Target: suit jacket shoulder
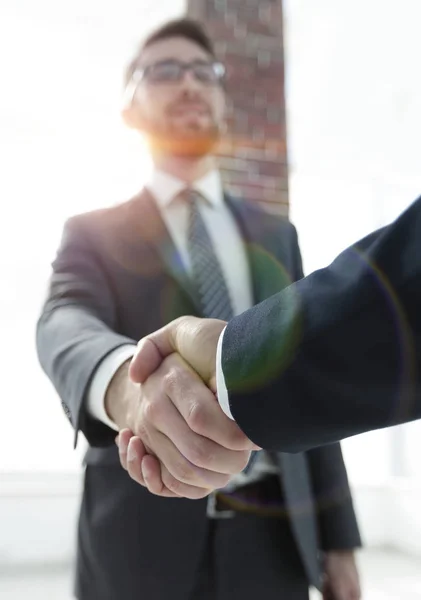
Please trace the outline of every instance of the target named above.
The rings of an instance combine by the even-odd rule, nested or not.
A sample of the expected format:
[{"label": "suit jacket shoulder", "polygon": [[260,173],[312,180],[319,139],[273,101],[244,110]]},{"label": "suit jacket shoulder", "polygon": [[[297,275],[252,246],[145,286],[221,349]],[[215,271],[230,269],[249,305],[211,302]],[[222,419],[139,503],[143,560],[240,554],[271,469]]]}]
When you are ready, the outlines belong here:
[{"label": "suit jacket shoulder", "polygon": [[117,226],[126,220],[129,216],[133,209],[133,205],[140,200],[141,193],[131,198],[122,202],[106,207],[85,212],[70,216],[66,221],[65,226],[74,229],[82,229],[86,231],[92,231],[96,229],[105,227],[110,228]]},{"label": "suit jacket shoulder", "polygon": [[286,231],[295,230],[295,227],[287,217],[274,212],[274,213],[265,210],[258,202],[254,202],[247,200],[243,200],[226,195],[229,203],[232,204],[238,208],[238,210],[242,211],[245,217],[250,218],[257,218],[270,228],[280,228],[281,231]]},{"label": "suit jacket shoulder", "polygon": [[[243,233],[246,241],[252,244],[259,254],[260,250],[268,257],[272,257],[288,274],[290,282],[303,278],[301,255],[296,228],[286,217],[265,211],[258,203],[236,199],[226,195],[227,203],[236,216],[239,223],[243,225]],[[285,286],[281,284],[277,289],[273,289],[272,294]]]}]

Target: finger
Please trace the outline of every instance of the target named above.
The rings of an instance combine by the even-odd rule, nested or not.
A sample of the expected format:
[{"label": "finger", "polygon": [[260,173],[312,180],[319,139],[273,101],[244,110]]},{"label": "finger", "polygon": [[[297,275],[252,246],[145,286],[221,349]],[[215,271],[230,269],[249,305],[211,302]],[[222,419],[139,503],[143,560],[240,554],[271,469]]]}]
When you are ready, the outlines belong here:
[{"label": "finger", "polygon": [[[210,490],[222,488],[229,482],[231,473],[226,473],[222,470],[218,472],[199,467],[183,456],[171,440],[159,431],[155,431],[148,442],[159,460],[166,468],[175,480],[181,483]],[[176,491],[172,486],[172,491]],[[234,472],[240,471],[240,468]],[[222,468],[227,469],[224,465]]]},{"label": "finger", "polygon": [[122,467],[127,471],[127,453],[130,440],[133,435],[132,431],[128,429],[124,429],[119,432],[118,439],[118,446],[120,462]]},{"label": "finger", "polygon": [[137,436],[133,436],[130,440],[128,447],[127,456],[127,469],[129,474],[132,479],[141,485],[145,487],[145,483],[142,472],[142,463],[143,459],[146,455],[146,450],[144,445],[141,439]]},{"label": "finger", "polygon": [[160,352],[158,346],[154,344],[150,338],[143,338],[137,345],[136,351],[129,366],[129,378],[135,383],[145,383],[148,378],[152,375],[160,365],[165,357]]},{"label": "finger", "polygon": [[[238,451],[248,451],[259,449],[242,431],[234,421],[225,415],[211,391],[207,388],[199,377],[179,355],[174,354],[167,358],[154,375],[159,377],[161,372],[166,373],[163,377],[163,389],[179,412],[190,429],[197,434],[204,437],[225,448]],[[185,446],[178,448],[187,456]]]},{"label": "finger", "polygon": [[146,486],[151,493],[159,496],[175,498],[180,497],[168,489],[162,481],[161,472],[161,466],[159,460],[155,457],[151,455],[147,455],[143,458],[141,467],[144,481]]},{"label": "finger", "polygon": [[[166,356],[170,355],[176,350],[175,335],[176,328],[180,327],[184,317],[171,322],[162,328],[142,339],[138,343],[135,355],[134,355],[129,368],[129,377],[136,383],[144,383],[147,379],[160,365]],[[194,317],[185,317],[188,319],[197,319]]]},{"label": "finger", "polygon": [[210,489],[184,484],[176,480],[170,473],[165,466],[160,464],[156,457],[148,455],[142,460],[142,471],[146,486],[151,493],[164,497],[198,499],[205,497],[210,493]]},{"label": "finger", "polygon": [[[180,353],[188,363],[193,365],[202,378],[208,381],[213,375],[215,365],[213,365],[210,373],[208,352],[198,352],[198,345],[205,346],[201,342],[212,336],[203,335],[203,329],[218,323],[217,331],[222,330],[224,323],[214,320],[206,320],[195,317],[187,316],[175,320],[164,327],[142,339],[139,343],[129,369],[129,376],[136,383],[144,383],[147,379],[158,367],[164,358],[175,352]],[[210,340],[210,347],[216,352],[217,338]]]},{"label": "finger", "polygon": [[183,497],[194,500],[203,498],[209,495],[214,490],[204,487],[197,487],[199,486],[185,484],[174,478],[164,465],[161,465],[161,478],[166,489],[170,490],[179,497]]},{"label": "finger", "polygon": [[[136,431],[159,459],[170,471],[175,478],[185,483],[194,484],[203,487],[203,483],[197,483],[197,478],[187,479],[180,477],[174,469],[187,469],[187,462],[193,467],[205,470],[208,480],[204,485],[212,488],[223,487],[224,482],[220,480],[221,474],[230,475],[238,473],[244,469],[248,462],[250,455],[250,450],[230,450],[211,440],[194,432],[169,398],[165,396],[164,392],[154,397],[151,390],[156,391],[161,369],[165,370],[165,363],[144,385],[145,397],[143,401],[143,412],[145,421],[141,427]],[[212,395],[202,383],[204,393]],[[189,476],[193,475],[189,468]],[[223,414],[224,419],[228,418]]]}]

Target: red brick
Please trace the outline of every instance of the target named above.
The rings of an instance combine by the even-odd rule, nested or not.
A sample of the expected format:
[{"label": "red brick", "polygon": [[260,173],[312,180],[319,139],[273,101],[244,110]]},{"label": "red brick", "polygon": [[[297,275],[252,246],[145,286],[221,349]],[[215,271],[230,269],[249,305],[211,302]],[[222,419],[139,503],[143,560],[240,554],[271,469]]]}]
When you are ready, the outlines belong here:
[{"label": "red brick", "polygon": [[286,179],[288,176],[288,172],[287,165],[282,163],[278,161],[259,161],[258,166],[258,172],[262,175],[266,176],[279,177]]},{"label": "red brick", "polygon": [[244,159],[240,158],[236,158],[232,156],[221,156],[220,160],[224,167],[224,169],[228,170],[233,173],[237,172],[246,173],[260,173],[260,164],[256,161],[251,161]]},{"label": "red brick", "polygon": [[288,207],[288,184],[284,87],[284,69],[282,23],[282,0],[188,0],[188,13],[204,22],[215,42],[218,55],[227,66],[228,76],[227,82],[229,135],[222,141],[219,153],[221,169],[228,186],[238,195],[260,203],[271,212],[286,214]]}]

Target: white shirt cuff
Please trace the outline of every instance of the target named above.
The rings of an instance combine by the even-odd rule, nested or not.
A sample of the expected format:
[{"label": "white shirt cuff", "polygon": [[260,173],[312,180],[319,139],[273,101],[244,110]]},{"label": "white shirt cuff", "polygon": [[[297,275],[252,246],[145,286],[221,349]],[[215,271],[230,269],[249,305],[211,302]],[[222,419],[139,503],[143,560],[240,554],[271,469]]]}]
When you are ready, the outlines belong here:
[{"label": "white shirt cuff", "polygon": [[109,417],[105,409],[105,398],[108,387],[113,377],[123,363],[132,358],[135,354],[136,346],[127,344],[116,349],[105,357],[105,359],[101,362],[94,375],[88,391],[87,402],[87,409],[90,415],[116,431],[118,431],[118,427]]},{"label": "white shirt cuff", "polygon": [[226,385],[222,367],[222,351],[223,339],[226,328],[226,326],[221,333],[219,338],[217,347],[216,364],[216,372],[217,394],[217,398],[222,410],[230,419],[235,420],[231,412],[229,404],[229,398],[228,391]]}]

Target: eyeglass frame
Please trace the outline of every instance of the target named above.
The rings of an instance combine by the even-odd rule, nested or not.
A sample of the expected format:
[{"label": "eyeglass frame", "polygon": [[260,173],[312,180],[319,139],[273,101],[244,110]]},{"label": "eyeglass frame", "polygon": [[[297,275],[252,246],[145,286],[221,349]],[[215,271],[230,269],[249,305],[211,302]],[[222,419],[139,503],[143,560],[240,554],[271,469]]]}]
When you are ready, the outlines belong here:
[{"label": "eyeglass frame", "polygon": [[[159,61],[143,67],[139,66],[134,69],[132,76],[132,82],[136,85],[144,81],[145,81],[153,85],[166,85],[179,83],[183,78],[186,72],[192,71],[195,77],[195,79],[204,85],[211,86],[223,85],[226,75],[226,68],[224,64],[219,61],[215,61],[209,62],[197,60],[186,63],[172,59]],[[147,79],[147,73],[157,65],[166,63],[177,64],[180,68],[180,76],[178,79],[165,81],[155,81]],[[195,75],[194,70],[194,65],[208,65],[213,67],[214,71],[216,70],[216,80],[207,82],[202,80]]]}]

